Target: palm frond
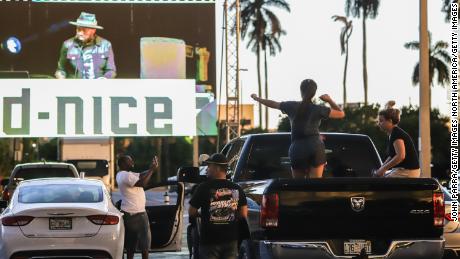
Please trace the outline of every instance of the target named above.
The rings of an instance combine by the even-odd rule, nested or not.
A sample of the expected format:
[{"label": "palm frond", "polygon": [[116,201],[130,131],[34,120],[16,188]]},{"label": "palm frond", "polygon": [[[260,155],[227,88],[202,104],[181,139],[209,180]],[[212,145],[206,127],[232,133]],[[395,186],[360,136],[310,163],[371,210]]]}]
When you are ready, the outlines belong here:
[{"label": "palm frond", "polygon": [[419,82],[419,67],[420,65],[417,61],[416,67],[415,65],[414,70],[412,76],[412,83],[415,87]]},{"label": "palm frond", "polygon": [[436,42],[436,43],[434,47],[433,52],[436,52],[437,50],[446,49],[450,46],[449,45],[447,42],[443,41],[440,41]]},{"label": "palm frond", "polygon": [[365,3],[363,3],[363,8],[366,8],[366,13],[368,18],[369,17],[373,19],[378,15],[378,10],[380,3],[380,1],[378,0],[361,0]]},{"label": "palm frond", "polygon": [[269,33],[274,34],[279,34],[283,31],[281,27],[281,24],[278,18],[274,13],[267,9],[264,9],[266,16],[267,16],[271,26],[270,25]]},{"label": "palm frond", "polygon": [[279,8],[288,12],[290,12],[291,11],[289,3],[283,0],[265,0],[265,6],[271,6]]},{"label": "palm frond", "polygon": [[343,23],[345,25],[343,26],[341,31],[340,38],[341,54],[343,55],[345,52],[345,48],[348,41],[349,36],[350,37],[352,29],[352,22],[347,20],[347,18],[343,16],[335,15],[331,17],[334,21],[339,21]]},{"label": "palm frond", "polygon": [[346,17],[344,16],[335,15],[331,17],[334,21],[340,21],[344,23],[346,26],[348,22]]},{"label": "palm frond", "polygon": [[447,51],[443,50],[439,50],[433,53],[434,58],[439,56],[441,60],[448,64],[451,62],[451,57]]},{"label": "palm frond", "polygon": [[404,46],[407,50],[408,49],[416,50],[420,49],[420,43],[417,41],[413,41],[411,42],[405,43]]},{"label": "palm frond", "polygon": [[443,87],[449,84],[449,70],[447,66],[442,60],[435,58],[433,58],[434,67],[434,71],[435,69],[437,73],[437,83]]}]

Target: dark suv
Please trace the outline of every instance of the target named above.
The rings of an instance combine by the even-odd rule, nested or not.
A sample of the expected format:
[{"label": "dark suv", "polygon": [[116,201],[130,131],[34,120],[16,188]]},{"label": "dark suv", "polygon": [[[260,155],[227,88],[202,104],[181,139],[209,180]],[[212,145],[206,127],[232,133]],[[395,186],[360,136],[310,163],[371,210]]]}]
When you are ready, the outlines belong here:
[{"label": "dark suv", "polygon": [[38,163],[32,163],[20,164],[16,165],[11,174],[8,183],[5,187],[2,193],[2,200],[8,201],[16,188],[18,183],[24,180],[28,180],[42,178],[59,178],[63,177],[78,178],[79,176],[78,172],[74,165],[68,163],[50,162],[40,162]]}]

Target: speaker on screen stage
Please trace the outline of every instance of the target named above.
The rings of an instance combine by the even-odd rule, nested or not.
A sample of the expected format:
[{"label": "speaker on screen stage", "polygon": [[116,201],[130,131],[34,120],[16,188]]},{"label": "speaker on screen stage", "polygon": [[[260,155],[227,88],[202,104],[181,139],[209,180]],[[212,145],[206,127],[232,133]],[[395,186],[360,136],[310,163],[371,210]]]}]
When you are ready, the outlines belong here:
[{"label": "speaker on screen stage", "polygon": [[143,37],[140,41],[140,47],[141,73],[140,78],[167,79],[186,79],[186,46],[184,40],[170,38],[156,37]]}]

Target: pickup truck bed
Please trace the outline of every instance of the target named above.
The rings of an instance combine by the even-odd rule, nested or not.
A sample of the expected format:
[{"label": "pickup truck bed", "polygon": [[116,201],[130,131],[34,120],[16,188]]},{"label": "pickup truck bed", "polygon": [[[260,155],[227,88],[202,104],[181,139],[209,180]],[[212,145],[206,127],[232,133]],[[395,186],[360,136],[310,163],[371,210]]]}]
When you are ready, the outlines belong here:
[{"label": "pickup truck bed", "polygon": [[381,160],[370,138],[364,135],[342,134],[322,134],[326,148],[327,161],[324,178],[318,179],[294,180],[290,178],[290,166],[288,156],[290,141],[290,134],[277,133],[245,136],[234,140],[225,147],[223,151],[232,162],[230,166],[233,181],[242,186],[248,198],[250,239],[244,240],[241,247],[240,256],[244,258],[393,258],[419,258],[434,259],[442,257],[444,242],[443,238],[444,202],[439,183],[433,179],[417,179],[371,178],[371,171],[381,166]]}]

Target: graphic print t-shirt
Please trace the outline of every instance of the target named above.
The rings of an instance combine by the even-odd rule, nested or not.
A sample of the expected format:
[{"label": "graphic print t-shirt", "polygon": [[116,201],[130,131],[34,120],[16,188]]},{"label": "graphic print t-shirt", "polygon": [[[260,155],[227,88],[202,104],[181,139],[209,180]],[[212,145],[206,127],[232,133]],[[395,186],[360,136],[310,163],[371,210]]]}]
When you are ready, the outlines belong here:
[{"label": "graphic print t-shirt", "polygon": [[209,180],[198,187],[190,202],[191,205],[196,208],[201,208],[201,218],[202,222],[201,235],[201,242],[205,244],[219,244],[237,240],[238,236],[238,229],[237,225],[238,213],[238,208],[247,204],[246,197],[241,187],[227,180]]}]

